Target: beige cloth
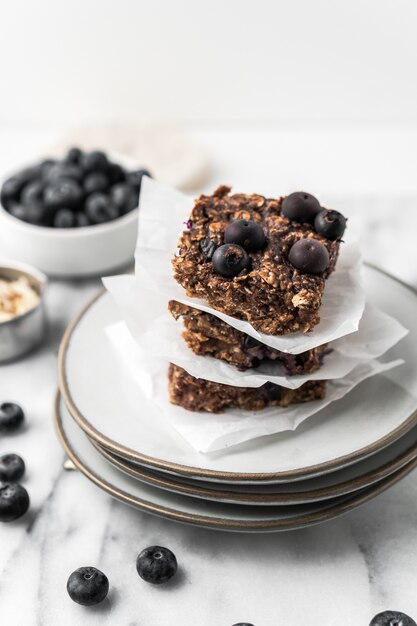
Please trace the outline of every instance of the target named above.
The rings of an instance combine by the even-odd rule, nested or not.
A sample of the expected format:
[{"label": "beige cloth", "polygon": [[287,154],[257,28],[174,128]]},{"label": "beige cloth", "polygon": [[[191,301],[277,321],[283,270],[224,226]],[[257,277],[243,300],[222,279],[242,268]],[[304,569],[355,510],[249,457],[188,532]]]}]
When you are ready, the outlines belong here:
[{"label": "beige cloth", "polygon": [[73,146],[79,146],[85,149],[100,149],[129,157],[139,166],[148,168],[156,180],[168,185],[184,190],[195,190],[201,187],[207,179],[209,172],[209,162],[204,149],[194,142],[178,129],[171,125],[153,122],[137,124],[113,124],[94,126],[90,125],[80,126],[65,133],[62,138],[51,147],[52,153],[60,153]]}]

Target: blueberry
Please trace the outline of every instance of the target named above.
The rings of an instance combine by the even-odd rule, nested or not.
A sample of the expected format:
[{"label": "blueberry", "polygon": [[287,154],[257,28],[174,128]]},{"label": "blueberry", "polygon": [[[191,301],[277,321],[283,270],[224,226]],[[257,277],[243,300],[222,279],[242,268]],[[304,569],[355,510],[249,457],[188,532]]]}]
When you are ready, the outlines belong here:
[{"label": "blueberry", "polygon": [[29,496],[25,488],[19,484],[12,484],[6,483],[0,485],[0,522],[11,522],[21,517],[27,512],[30,503]]},{"label": "blueberry", "polygon": [[69,576],[67,583],[67,591],[72,600],[80,605],[89,606],[97,605],[105,599],[109,590],[109,582],[107,576],[95,567],[80,567]]},{"label": "blueberry", "polygon": [[81,187],[75,180],[63,178],[50,183],[45,189],[44,196],[44,203],[47,208],[56,209],[64,207],[73,208],[78,208],[82,202],[83,194]]},{"label": "blueberry", "polygon": [[11,206],[9,210],[10,214],[16,218],[27,223],[40,226],[41,225],[47,225],[48,221],[48,214],[47,210],[43,207],[38,205],[26,206],[16,204]]},{"label": "blueberry", "polygon": [[57,162],[56,160],[52,159],[44,159],[39,165],[39,170],[41,177],[45,177],[50,170]]},{"label": "blueberry", "polygon": [[47,182],[55,182],[58,178],[64,178],[63,173],[65,170],[65,164],[61,162],[56,162],[49,167],[45,169],[42,178]]},{"label": "blueberry", "polygon": [[120,213],[123,214],[128,212],[132,210],[138,206],[138,193],[137,189],[133,186],[127,183],[118,183],[111,188],[110,193],[112,199],[115,204],[119,209]]},{"label": "blueberry", "polygon": [[103,193],[96,192],[90,195],[87,199],[85,209],[86,215],[91,224],[98,224],[107,222],[116,219],[119,215],[119,210],[109,196]]},{"label": "blueberry", "polygon": [[41,205],[43,200],[43,194],[44,186],[43,182],[39,180],[34,180],[36,181],[31,182],[24,186],[22,190],[20,199],[22,204],[27,206],[36,205]]},{"label": "blueberry", "polygon": [[45,175],[51,168],[57,162],[56,159],[44,159],[44,160],[40,162],[38,166],[40,175]]},{"label": "blueberry", "polygon": [[69,149],[66,155],[64,160],[68,163],[77,164],[79,163],[82,156],[82,150],[76,147],[72,147],[74,148]]},{"label": "blueberry", "polygon": [[140,191],[143,176],[147,176],[151,178],[153,178],[152,177],[149,171],[145,169],[139,169],[139,170],[132,172],[128,173],[126,179],[128,183],[132,185],[139,191]]},{"label": "blueberry", "polygon": [[80,212],[75,215],[76,221],[75,227],[83,227],[91,225],[85,213]]},{"label": "blueberry", "polygon": [[289,262],[303,273],[314,274],[319,274],[323,272],[327,269],[329,262],[329,254],[326,247],[316,239],[307,238],[298,240],[290,249],[288,257]]},{"label": "blueberry", "polygon": [[266,239],[264,232],[260,224],[254,221],[241,219],[231,222],[227,227],[224,234],[224,239],[225,243],[234,243],[239,245],[249,252],[255,252],[260,249],[265,245]]},{"label": "blueberry", "polygon": [[72,228],[76,226],[76,218],[74,213],[69,209],[64,208],[58,210],[55,215],[53,219],[53,226],[56,228]]},{"label": "blueberry", "polygon": [[321,209],[319,201],[311,194],[304,192],[296,192],[287,196],[283,201],[281,207],[281,211],[284,216],[288,218],[302,223],[304,222],[313,223],[316,215]]},{"label": "blueberry", "polygon": [[314,225],[315,231],[330,240],[341,239],[345,231],[347,219],[342,214],[334,210],[322,210],[315,218]]},{"label": "blueberry", "polygon": [[84,188],[86,193],[89,194],[95,192],[99,192],[104,191],[108,188],[109,184],[108,179],[104,173],[100,172],[94,172],[87,175],[84,180]]},{"label": "blueberry", "polygon": [[123,168],[119,164],[115,163],[109,163],[107,171],[107,176],[111,184],[113,184],[126,181],[126,174]]},{"label": "blueberry", "polygon": [[81,183],[84,177],[84,173],[82,169],[79,165],[72,164],[68,164],[62,171],[62,175],[60,175],[60,177],[73,179],[78,182]]},{"label": "blueberry", "polygon": [[224,244],[216,249],[213,255],[213,266],[217,273],[225,277],[233,277],[238,275],[241,271],[249,266],[249,257],[245,250],[240,246],[236,244]]},{"label": "blueberry", "polygon": [[45,176],[48,182],[54,183],[62,179],[70,179],[74,180],[79,183],[83,180],[83,172],[82,168],[78,165],[69,163],[62,162],[58,162],[51,166]]},{"label": "blueberry", "polygon": [[20,480],[23,476],[25,472],[25,464],[22,458],[16,454],[11,453],[0,456],[0,482],[16,482]]},{"label": "blueberry", "polygon": [[175,556],[172,551],[167,548],[158,546],[152,546],[143,550],[138,556],[136,562],[136,568],[139,575],[144,581],[154,584],[161,584],[166,582],[174,576],[177,570],[177,561]]},{"label": "blueberry", "polygon": [[253,624],[247,623],[237,623],[232,626],[253,626]]},{"label": "blueberry", "polygon": [[25,221],[26,215],[26,208],[22,205],[16,203],[12,203],[8,208],[8,212],[16,218],[20,220]]},{"label": "blueberry", "polygon": [[81,159],[81,164],[85,172],[89,172],[106,171],[108,167],[108,161],[107,157],[104,152],[100,151],[92,151],[94,152],[84,153]]},{"label": "blueberry", "polygon": [[28,167],[18,172],[17,177],[21,180],[23,184],[26,184],[39,177],[40,171],[40,166],[39,165],[35,166]]},{"label": "blueberry", "polygon": [[8,209],[15,203],[19,201],[21,191],[25,183],[18,176],[13,176],[5,181],[2,186],[0,196],[1,202],[4,207]]},{"label": "blueberry", "polygon": [[15,431],[21,427],[23,423],[25,418],[24,413],[21,407],[17,404],[10,402],[5,402],[0,405],[0,432],[11,432]]},{"label": "blueberry", "polygon": [[217,245],[213,240],[209,238],[205,238],[204,240],[200,241],[200,249],[207,261],[211,261],[214,253],[216,249]]},{"label": "blueberry", "polygon": [[39,179],[47,182],[49,174],[52,169],[56,165],[57,161],[52,159],[45,159],[45,160],[41,162],[38,166],[39,175],[38,176],[38,181]]},{"label": "blueberry", "polygon": [[376,615],[372,620],[368,626],[417,626],[416,622],[411,618],[405,614],[400,612],[394,611],[385,611]]}]

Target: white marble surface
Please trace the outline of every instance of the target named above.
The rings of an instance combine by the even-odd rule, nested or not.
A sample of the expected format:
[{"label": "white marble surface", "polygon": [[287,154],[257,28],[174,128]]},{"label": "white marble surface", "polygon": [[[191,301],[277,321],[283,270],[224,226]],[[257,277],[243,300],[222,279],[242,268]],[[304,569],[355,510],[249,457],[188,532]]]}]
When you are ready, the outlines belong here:
[{"label": "white marble surface", "polygon": [[[257,626],[297,626],[302,623],[311,626],[367,626],[374,613],[387,608],[398,608],[417,618],[417,559],[417,472],[362,508],[323,526],[283,534],[256,536],[233,535],[190,528],[143,514],[112,500],[76,472],[63,472],[63,455],[52,427],[52,406],[56,382],[56,351],[66,324],[98,287],[99,280],[76,282],[52,282],[47,299],[51,324],[47,346],[19,363],[0,367],[0,399],[15,399],[27,409],[26,431],[0,439],[0,453],[14,451],[23,455],[28,469],[25,483],[33,500],[30,513],[18,522],[0,526],[0,624],[19,626],[70,626],[105,624],[114,626],[217,625],[230,626],[241,620],[251,622]],[[417,255],[412,227],[417,226],[417,196],[410,182],[405,198],[401,175],[384,188],[391,198],[378,197],[378,172],[370,165],[370,178],[375,186],[362,189],[358,175],[353,177],[352,188],[357,197],[349,198],[348,176],[322,190],[328,199],[343,195],[337,207],[358,218],[365,257],[417,286]],[[110,579],[111,594],[101,607],[87,610],[70,602],[65,589],[68,574],[78,566],[89,564],[103,569]],[[135,570],[135,558],[140,549],[156,542],[174,549],[180,564],[180,575],[166,588],[153,588],[140,581]],[[241,150],[233,152],[230,133],[195,132],[216,160],[210,187],[221,179],[218,163],[224,163],[226,179],[249,191],[267,175],[251,176],[247,166],[239,169],[232,159],[242,163]],[[262,133],[256,138],[246,136],[247,143],[262,146]],[[405,167],[410,167],[414,146],[403,157]],[[349,159],[340,155],[340,167],[346,170]],[[285,191],[294,184],[288,176],[282,184]],[[265,161],[265,172],[272,174],[271,165]],[[243,145],[245,134],[241,132],[238,144]],[[281,187],[274,183],[265,192]],[[244,184],[246,171],[251,184]],[[380,158],[376,144],[374,159]]]}]

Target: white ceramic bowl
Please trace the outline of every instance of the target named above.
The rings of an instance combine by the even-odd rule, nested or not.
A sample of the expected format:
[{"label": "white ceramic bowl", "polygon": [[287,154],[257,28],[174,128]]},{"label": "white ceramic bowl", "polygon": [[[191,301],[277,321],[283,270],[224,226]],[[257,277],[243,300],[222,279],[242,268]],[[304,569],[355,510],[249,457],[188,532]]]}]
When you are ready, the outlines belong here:
[{"label": "white ceramic bowl", "polygon": [[80,277],[106,274],[127,265],[133,258],[137,234],[138,210],[136,209],[118,219],[104,224],[71,229],[56,229],[28,224],[12,216],[0,205],[0,251],[2,256],[12,258],[36,266],[48,275],[58,277]]},{"label": "white ceramic bowl", "polygon": [[[107,274],[127,266],[133,259],[137,235],[138,208],[119,218],[103,224],[71,229],[56,229],[28,224],[12,216],[0,204],[0,255],[33,265],[52,277],[82,277]],[[139,167],[124,158],[110,154],[110,158],[132,170]]]}]

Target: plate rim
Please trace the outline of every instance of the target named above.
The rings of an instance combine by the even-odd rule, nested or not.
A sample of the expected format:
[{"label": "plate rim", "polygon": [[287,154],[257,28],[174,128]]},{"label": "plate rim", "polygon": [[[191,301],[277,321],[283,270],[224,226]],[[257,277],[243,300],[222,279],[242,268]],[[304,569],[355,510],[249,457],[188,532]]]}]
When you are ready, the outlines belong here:
[{"label": "plate rim", "polygon": [[[104,447],[129,460],[133,460],[146,466],[182,476],[189,476],[206,480],[218,480],[226,482],[267,482],[293,480],[311,477],[326,473],[353,463],[380,450],[394,442],[409,431],[417,422],[417,409],[399,426],[371,444],[353,452],[325,462],[296,469],[277,472],[233,472],[199,468],[168,461],[143,454],[116,442],[99,432],[78,409],[71,395],[66,373],[65,360],[73,334],[85,315],[103,295],[109,293],[104,287],[88,301],[67,327],[60,344],[58,356],[58,386],[69,412],[85,433]],[[363,264],[403,286],[417,298],[417,289],[387,272],[370,263]]]},{"label": "plate rim", "polygon": [[153,476],[148,473],[145,468],[134,467],[120,457],[116,458],[111,453],[98,443],[91,439],[90,441],[101,455],[118,469],[146,484],[160,488],[174,493],[217,502],[245,505],[268,505],[277,506],[306,504],[350,495],[362,489],[370,488],[402,468],[412,461],[417,458],[417,437],[415,443],[409,446],[405,452],[393,460],[357,478],[343,481],[339,484],[329,487],[325,487],[302,492],[268,494],[242,493],[226,491],[227,484],[219,484],[225,491],[212,488],[213,483],[206,483],[207,486],[184,485],[175,481],[175,477],[164,475]]},{"label": "plate rim", "polygon": [[[218,530],[237,531],[262,531],[266,532],[295,530],[332,520],[359,507],[396,484],[417,467],[417,457],[399,470],[380,482],[356,494],[351,498],[347,498],[340,502],[323,510],[299,516],[290,522],[291,518],[279,520],[254,520],[248,521],[224,519],[220,517],[209,517],[199,514],[182,512],[169,507],[152,503],[147,500],[132,495],[116,487],[103,479],[80,459],[72,447],[63,428],[59,405],[59,400],[57,394],[54,405],[54,424],[57,435],[68,457],[82,474],[97,486],[116,499],[145,512],[164,518],[196,526]],[[76,426],[80,428],[76,421]],[[89,436],[83,431],[85,436]]]}]

